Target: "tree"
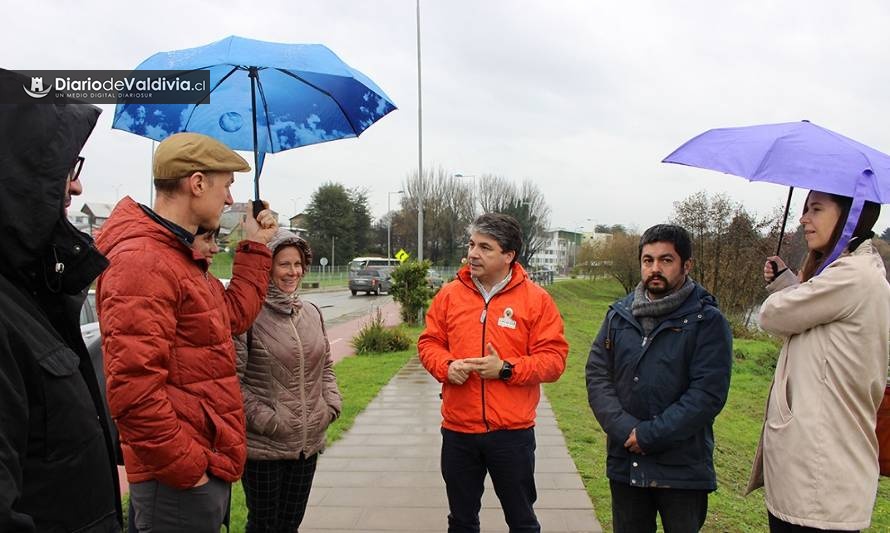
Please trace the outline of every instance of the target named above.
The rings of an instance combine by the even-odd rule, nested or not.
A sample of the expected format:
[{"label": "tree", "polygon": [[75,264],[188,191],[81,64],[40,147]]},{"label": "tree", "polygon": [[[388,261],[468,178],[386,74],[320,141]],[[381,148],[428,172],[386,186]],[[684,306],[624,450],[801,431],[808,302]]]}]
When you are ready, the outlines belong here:
[{"label": "tree", "polygon": [[640,280],[639,243],[640,235],[624,233],[615,233],[605,245],[599,248],[596,260],[602,263],[604,271],[616,279],[627,293],[632,292]]},{"label": "tree", "polygon": [[421,311],[428,306],[433,293],[427,280],[427,273],[430,266],[429,261],[418,262],[414,259],[403,263],[392,271],[391,275],[392,283],[390,293],[395,301],[400,304],[400,314],[403,321],[410,325],[418,325]]},{"label": "tree", "polygon": [[593,242],[585,242],[581,245],[577,255],[573,272],[577,274],[585,276],[589,279],[595,278],[606,272],[606,267],[604,259],[604,248],[608,245],[608,241],[595,241]]},{"label": "tree", "polygon": [[536,253],[540,251],[546,244],[545,233],[549,225],[550,208],[546,201],[542,192],[535,183],[528,179],[523,181],[518,187],[504,177],[493,175],[483,175],[480,182],[479,191],[479,201],[483,212],[498,212],[510,215],[517,219],[522,230],[523,240],[523,248],[518,255],[518,260],[522,265],[527,267]]},{"label": "tree", "polygon": [[393,242],[407,249],[414,249],[416,255],[417,216],[419,201],[423,197],[424,225],[424,257],[436,264],[457,264],[463,255],[466,241],[465,230],[475,215],[475,201],[472,189],[468,183],[455,178],[451,172],[440,167],[436,169],[425,169],[423,176],[419,179],[416,171],[408,177],[403,188],[406,193],[402,199],[400,212],[393,215]]},{"label": "tree", "polygon": [[[322,257],[328,257],[331,265],[344,265],[355,256],[367,251],[370,246],[371,219],[367,205],[367,194],[361,190],[348,190],[342,184],[330,182],[321,186],[314,192],[306,209],[308,239],[313,249],[316,263]],[[333,256],[329,257],[333,248]]]},{"label": "tree", "polygon": [[732,201],[720,194],[709,196],[702,191],[674,204],[675,212],[673,222],[685,228],[690,232],[693,242],[693,268],[690,276],[717,297],[721,308],[725,313],[742,318],[746,323],[757,301],[764,296],[762,270],[765,258],[774,254],[780,223],[778,209],[765,219],[758,219],[747,212],[741,204]]}]

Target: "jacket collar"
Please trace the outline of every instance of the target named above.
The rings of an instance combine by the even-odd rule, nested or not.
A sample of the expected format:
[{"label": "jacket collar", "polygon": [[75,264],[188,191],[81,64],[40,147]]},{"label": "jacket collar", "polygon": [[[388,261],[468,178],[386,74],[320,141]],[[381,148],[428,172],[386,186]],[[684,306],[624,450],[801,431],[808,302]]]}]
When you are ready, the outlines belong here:
[{"label": "jacket collar", "polygon": [[[497,291],[498,294],[506,292],[512,289],[522,283],[528,278],[525,270],[518,262],[514,262],[511,268],[510,274],[511,278],[506,286]],[[466,286],[477,292],[479,292],[470,273],[469,265],[465,265],[457,272],[457,278]]]}]

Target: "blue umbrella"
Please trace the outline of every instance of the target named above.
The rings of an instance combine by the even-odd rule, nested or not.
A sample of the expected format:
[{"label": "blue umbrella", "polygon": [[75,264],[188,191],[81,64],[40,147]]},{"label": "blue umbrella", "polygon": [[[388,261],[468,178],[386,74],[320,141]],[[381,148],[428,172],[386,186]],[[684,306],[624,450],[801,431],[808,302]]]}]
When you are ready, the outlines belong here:
[{"label": "blue umbrella", "polygon": [[[790,186],[781,233],[783,234],[793,187],[797,186],[854,198],[842,235],[835,248],[821,267],[820,271],[838,257],[846,247],[858,221],[864,201],[890,204],[890,156],[837,133],[806,121],[709,130],[688,141],[666,157],[663,161],[714,170],[746,178],[752,181],[763,181]],[[781,235],[776,254],[780,253]]]},{"label": "blue umbrella", "polygon": [[259,200],[259,179],[265,154],[359,135],[378,120],[397,107],[374,82],[345,63],[328,48],[318,44],[284,44],[232,37],[201,47],[155,54],[137,66],[135,70],[208,70],[210,74],[210,104],[152,104],[136,102],[118,103],[115,112],[112,127],[160,141],[172,134],[185,131],[206,134],[234,149],[254,152],[255,172],[255,198]]}]

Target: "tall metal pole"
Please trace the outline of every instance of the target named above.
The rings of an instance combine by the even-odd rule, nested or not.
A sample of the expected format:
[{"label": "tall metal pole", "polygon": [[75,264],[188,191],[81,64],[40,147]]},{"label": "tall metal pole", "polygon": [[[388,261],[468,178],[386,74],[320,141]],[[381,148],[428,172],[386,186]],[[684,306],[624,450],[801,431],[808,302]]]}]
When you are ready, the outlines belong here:
[{"label": "tall metal pole", "polygon": [[150,169],[153,169],[153,160],[155,151],[156,143],[153,139],[151,145],[151,153],[149,169],[150,179],[150,183],[149,200],[148,205],[154,207],[154,190],[153,171]]},{"label": "tall metal pole", "polygon": [[390,204],[391,192],[387,192],[387,215],[388,219],[387,230],[387,261],[392,257],[391,250],[391,211]]},{"label": "tall metal pole", "polygon": [[421,57],[420,7],[420,0],[416,0],[417,51],[418,95],[418,179],[419,188],[418,195],[418,261],[423,261],[423,203],[425,195],[423,183],[422,130],[422,112]]}]

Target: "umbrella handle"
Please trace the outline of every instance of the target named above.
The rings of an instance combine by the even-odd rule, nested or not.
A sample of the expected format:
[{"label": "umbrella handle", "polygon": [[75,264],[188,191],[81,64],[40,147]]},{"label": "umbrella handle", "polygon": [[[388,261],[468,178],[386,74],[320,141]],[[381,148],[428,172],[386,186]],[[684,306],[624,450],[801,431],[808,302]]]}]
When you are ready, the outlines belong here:
[{"label": "umbrella handle", "polygon": [[771,260],[769,263],[772,271],[773,277],[774,280],[778,275],[778,271],[779,271],[778,265],[776,261]]},{"label": "umbrella handle", "polygon": [[266,209],[265,202],[258,199],[256,199],[251,201],[253,217],[256,219],[262,210]]}]

